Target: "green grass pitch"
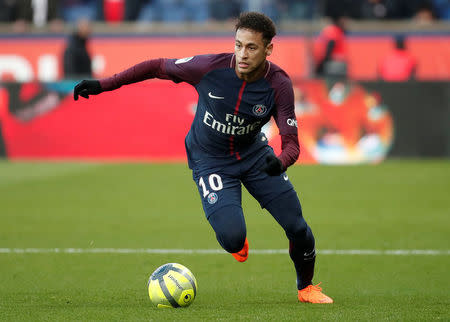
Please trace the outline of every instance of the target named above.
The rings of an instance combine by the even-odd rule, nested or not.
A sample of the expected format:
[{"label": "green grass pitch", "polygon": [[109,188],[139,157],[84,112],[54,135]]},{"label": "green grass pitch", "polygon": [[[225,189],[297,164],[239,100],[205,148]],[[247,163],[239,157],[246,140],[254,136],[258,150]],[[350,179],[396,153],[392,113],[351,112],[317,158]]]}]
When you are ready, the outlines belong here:
[{"label": "green grass pitch", "polygon": [[[389,161],[376,166],[296,166],[289,169],[288,173],[300,196],[305,217],[315,233],[318,255],[315,282],[322,282],[325,293],[336,300],[333,305],[316,305],[297,303],[294,270],[287,254],[251,254],[252,250],[287,249],[287,241],[280,227],[244,190],[243,201],[250,245],[250,257],[246,263],[238,263],[229,254],[131,253],[87,253],[94,249],[220,249],[203,214],[199,196],[186,164],[28,163],[0,162],[0,321],[88,321],[165,321],[257,320],[264,321],[370,321],[391,320],[412,321],[450,320],[450,162],[446,160],[406,161]],[[151,306],[146,289],[147,279],[154,269],[167,262],[178,262],[190,268],[197,278],[199,287],[196,301],[187,309],[158,309]],[[16,253],[29,247],[40,250],[78,248],[85,253]],[[435,255],[402,254],[385,254],[385,250],[435,250]],[[377,254],[335,254],[336,250],[375,250]]]}]

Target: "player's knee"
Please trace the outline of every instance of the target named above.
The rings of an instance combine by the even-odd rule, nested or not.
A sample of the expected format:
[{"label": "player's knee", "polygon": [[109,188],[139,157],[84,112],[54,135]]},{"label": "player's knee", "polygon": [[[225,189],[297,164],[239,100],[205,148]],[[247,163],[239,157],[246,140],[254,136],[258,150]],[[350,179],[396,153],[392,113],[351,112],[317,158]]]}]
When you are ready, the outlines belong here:
[{"label": "player's knee", "polygon": [[234,253],[240,251],[244,245],[246,236],[246,227],[244,218],[241,207],[234,205],[229,205],[229,206],[221,208],[212,214],[208,219],[216,234],[216,237],[219,243],[227,252]]},{"label": "player's knee", "polygon": [[238,252],[243,248],[245,241],[246,235],[246,231],[241,229],[242,230],[238,230],[233,229],[226,231],[219,232],[221,233],[216,233],[217,238],[222,247],[228,252],[230,253],[234,253]]},{"label": "player's knee", "polygon": [[308,233],[310,230],[306,222],[302,217],[301,219],[290,225],[285,228],[286,234],[289,239],[293,241],[298,240],[303,240],[307,238]]}]

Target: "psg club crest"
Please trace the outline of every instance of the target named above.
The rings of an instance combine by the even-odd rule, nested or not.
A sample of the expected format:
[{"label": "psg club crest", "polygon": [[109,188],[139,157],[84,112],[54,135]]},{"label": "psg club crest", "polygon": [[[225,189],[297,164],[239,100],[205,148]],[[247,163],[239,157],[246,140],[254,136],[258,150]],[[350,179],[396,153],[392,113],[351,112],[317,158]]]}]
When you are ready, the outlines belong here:
[{"label": "psg club crest", "polygon": [[257,116],[261,116],[265,114],[267,110],[267,108],[266,106],[261,104],[258,104],[253,106],[253,113]]},{"label": "psg club crest", "polygon": [[209,194],[207,198],[209,204],[214,204],[216,203],[218,199],[218,195],[215,193],[213,192]]}]

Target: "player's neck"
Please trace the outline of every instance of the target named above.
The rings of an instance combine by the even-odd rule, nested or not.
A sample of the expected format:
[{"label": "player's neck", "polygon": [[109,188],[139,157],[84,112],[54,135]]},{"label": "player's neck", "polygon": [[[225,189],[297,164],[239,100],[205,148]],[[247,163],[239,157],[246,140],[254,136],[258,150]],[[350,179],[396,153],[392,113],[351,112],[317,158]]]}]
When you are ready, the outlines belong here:
[{"label": "player's neck", "polygon": [[244,74],[240,73],[235,69],[237,76],[242,80],[248,83],[254,82],[264,77],[268,64],[267,60],[265,60],[257,69],[250,73]]}]

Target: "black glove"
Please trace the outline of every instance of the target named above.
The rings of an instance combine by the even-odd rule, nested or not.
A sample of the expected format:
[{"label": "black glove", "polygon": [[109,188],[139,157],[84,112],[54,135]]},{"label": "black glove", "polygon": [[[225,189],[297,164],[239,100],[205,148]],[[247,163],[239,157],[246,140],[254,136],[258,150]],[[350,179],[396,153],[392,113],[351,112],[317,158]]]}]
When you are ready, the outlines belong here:
[{"label": "black glove", "polygon": [[267,162],[259,170],[266,173],[270,176],[277,176],[283,173],[285,170],[280,159],[273,155],[268,155],[265,161]]},{"label": "black glove", "polygon": [[100,82],[97,80],[83,80],[75,86],[74,91],[74,101],[78,100],[79,95],[87,99],[89,98],[89,95],[96,95],[102,93],[103,91],[101,87]]}]

